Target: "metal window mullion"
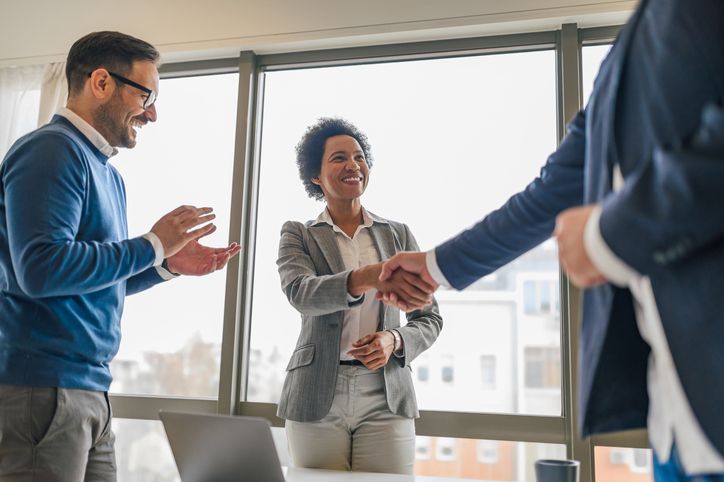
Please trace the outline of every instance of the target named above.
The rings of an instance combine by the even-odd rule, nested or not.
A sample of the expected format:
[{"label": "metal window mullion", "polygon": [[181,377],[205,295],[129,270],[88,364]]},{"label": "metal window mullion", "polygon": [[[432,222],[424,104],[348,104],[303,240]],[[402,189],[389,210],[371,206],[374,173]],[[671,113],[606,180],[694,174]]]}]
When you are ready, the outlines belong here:
[{"label": "metal window mullion", "polygon": [[269,54],[259,56],[259,63],[264,71],[285,70],[314,67],[356,65],[362,64],[456,57],[513,52],[521,52],[551,49],[555,47],[556,35],[555,31],[547,31],[504,35],[394,44],[287,53]]},{"label": "metal window mullion", "polygon": [[[562,417],[500,414],[439,411],[428,411],[422,410],[420,419],[416,419],[416,434],[422,436],[515,441],[534,443],[543,443],[562,444],[566,443],[564,421]],[[276,416],[277,405],[273,403],[247,402],[240,402],[239,413],[242,415],[266,418],[274,427],[284,427],[284,420]]]},{"label": "metal window mullion", "polygon": [[238,72],[239,62],[238,56],[231,58],[215,59],[165,63],[158,68],[161,78],[165,79],[170,78],[193,77]]},{"label": "metal window mullion", "polygon": [[219,384],[218,413],[233,414],[237,412],[239,402],[245,396],[249,338],[249,314],[248,303],[251,279],[250,273],[253,268],[253,214],[256,207],[256,194],[257,188],[255,180],[257,168],[254,153],[256,118],[258,68],[257,56],[252,52],[241,52],[238,60],[239,80],[234,161],[232,180],[230,232],[229,242],[239,242],[242,247],[242,252],[228,264],[227,273]]},{"label": "metal window mullion", "polygon": [[110,397],[114,418],[122,418],[144,420],[158,420],[158,414],[159,410],[177,411],[199,413],[215,413],[217,408],[217,401],[213,399],[199,399],[175,397],[147,396],[140,396],[111,394]]},{"label": "metal window mullion", "polygon": [[579,37],[581,45],[591,45],[612,43],[615,39],[622,27],[620,24],[615,26],[597,27],[582,29],[579,30]]},{"label": "metal window mullion", "polygon": [[[579,404],[578,389],[578,357],[581,316],[580,304],[581,292],[572,284],[561,269],[561,300],[566,309],[562,311],[562,335],[563,407],[563,416],[565,420],[568,456],[581,462],[580,482],[595,482],[594,465],[592,444],[590,439],[582,440],[579,436],[579,423],[581,418],[578,409]],[[559,101],[558,120],[559,137],[561,141],[565,135],[567,123],[571,121],[582,106],[581,54],[578,28],[576,24],[564,24],[561,29],[557,60]]]}]

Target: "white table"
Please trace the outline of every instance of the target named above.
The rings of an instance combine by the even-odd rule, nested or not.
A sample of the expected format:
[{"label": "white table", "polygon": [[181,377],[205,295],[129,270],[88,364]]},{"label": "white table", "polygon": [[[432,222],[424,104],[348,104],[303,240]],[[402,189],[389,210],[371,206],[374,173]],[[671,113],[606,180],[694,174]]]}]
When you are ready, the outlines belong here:
[{"label": "white table", "polygon": [[436,477],[413,475],[404,475],[377,473],[337,471],[330,470],[297,468],[293,467],[288,468],[284,467],[286,482],[471,482],[470,479],[466,479],[443,477]]}]

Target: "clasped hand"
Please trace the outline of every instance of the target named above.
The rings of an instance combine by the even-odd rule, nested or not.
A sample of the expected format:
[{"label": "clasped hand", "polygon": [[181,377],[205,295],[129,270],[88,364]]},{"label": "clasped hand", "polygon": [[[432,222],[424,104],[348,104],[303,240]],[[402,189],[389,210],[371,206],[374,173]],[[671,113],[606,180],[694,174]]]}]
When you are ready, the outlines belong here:
[{"label": "clasped hand", "polygon": [[347,354],[362,362],[369,370],[375,370],[384,367],[392,354],[394,347],[394,336],[388,331],[379,331],[363,337],[356,341],[352,344],[354,348],[348,351]]},{"label": "clasped hand", "polygon": [[389,305],[395,306],[406,312],[422,308],[432,302],[432,295],[439,286],[430,275],[426,267],[425,253],[419,252],[405,252],[399,253],[383,263],[379,278],[380,284],[376,298]]},{"label": "clasped hand", "polygon": [[584,240],[586,225],[596,205],[589,205],[569,209],[564,211],[557,217],[554,235],[558,242],[560,262],[564,270],[573,283],[582,288],[592,287],[607,281],[605,277],[593,263],[587,252]]}]

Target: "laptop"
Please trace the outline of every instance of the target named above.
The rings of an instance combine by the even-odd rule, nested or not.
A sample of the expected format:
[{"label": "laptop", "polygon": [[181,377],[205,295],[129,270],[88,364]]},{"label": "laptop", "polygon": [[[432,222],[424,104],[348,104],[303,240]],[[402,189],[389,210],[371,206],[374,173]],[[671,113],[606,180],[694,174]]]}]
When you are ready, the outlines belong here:
[{"label": "laptop", "polygon": [[195,414],[178,412],[160,411],[159,416],[164,426],[182,482],[284,482],[284,477],[277,452],[273,441],[270,424],[266,419],[254,417]]}]

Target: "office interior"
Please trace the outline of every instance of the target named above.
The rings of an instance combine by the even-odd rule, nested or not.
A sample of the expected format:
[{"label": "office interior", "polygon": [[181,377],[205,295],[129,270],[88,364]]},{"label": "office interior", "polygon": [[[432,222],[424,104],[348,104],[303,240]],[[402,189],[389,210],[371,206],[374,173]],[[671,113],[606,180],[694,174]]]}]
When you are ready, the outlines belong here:
[{"label": "office interior", "polygon": [[[217,212],[219,229],[208,244],[241,243],[243,251],[225,270],[203,279],[184,280],[126,299],[121,350],[112,365],[114,381],[111,387],[119,481],[173,481],[178,475],[158,417],[158,410],[258,416],[271,421],[282,461],[287,463],[282,420],[275,415],[285,367],[298,332],[299,319],[280,291],[275,262],[279,231],[284,219],[313,220],[324,206],[308,198],[298,182],[293,149],[306,126],[323,116],[342,116],[357,124],[369,136],[376,161],[364,205],[410,225],[423,251],[433,247],[493,209],[532,179],[565,133],[565,124],[585,103],[600,64],[617,33],[634,9],[636,1],[572,0],[418,0],[370,1],[292,0],[109,2],[33,0],[0,4],[0,76],[25,75],[22,110],[0,147],[2,156],[14,138],[48,120],[51,106],[62,103],[62,63],[72,42],[92,30],[118,30],[154,43],[162,55],[158,122],[141,130],[138,148],[121,152],[113,162],[123,175],[128,189],[129,231],[139,234],[161,213],[181,203],[211,204]],[[580,294],[560,270],[554,241],[549,241],[463,292],[443,290],[437,294],[445,324],[440,340],[411,367],[422,416],[416,421],[416,475],[507,481],[534,480],[533,461],[542,458],[571,458],[581,461],[580,482],[635,482],[652,480],[650,453],[645,430],[578,438],[576,365]],[[54,92],[41,91],[51,78],[58,79]]]}]

